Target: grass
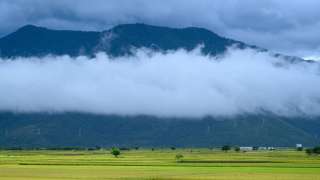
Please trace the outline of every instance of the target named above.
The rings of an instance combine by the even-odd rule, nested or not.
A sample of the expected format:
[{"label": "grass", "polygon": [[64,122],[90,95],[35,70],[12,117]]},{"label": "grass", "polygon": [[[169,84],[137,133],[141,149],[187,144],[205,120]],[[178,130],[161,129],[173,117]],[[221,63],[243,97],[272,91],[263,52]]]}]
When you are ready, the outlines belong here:
[{"label": "grass", "polygon": [[[227,153],[216,150],[202,149],[180,149],[174,150],[160,149],[155,151],[147,150],[140,150],[122,151],[118,158],[113,157],[108,150],[88,151],[0,151],[0,179],[16,180],[41,179],[47,180],[60,179],[81,179],[85,180],[90,179],[94,180],[103,179],[125,179],[130,180],[137,179],[152,179],[156,180],[169,179],[206,179],[227,180],[231,179],[250,180],[263,180],[267,179],[286,180],[320,180],[320,156],[308,156],[303,152],[299,152],[292,150],[264,151],[242,153],[230,152]],[[185,157],[178,163],[175,158],[176,154],[181,154]]]}]

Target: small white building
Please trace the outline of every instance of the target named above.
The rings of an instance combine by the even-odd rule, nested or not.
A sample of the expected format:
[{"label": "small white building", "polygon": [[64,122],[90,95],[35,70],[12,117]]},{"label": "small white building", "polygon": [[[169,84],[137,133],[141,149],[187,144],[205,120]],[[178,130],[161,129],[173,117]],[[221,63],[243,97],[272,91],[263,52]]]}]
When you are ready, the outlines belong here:
[{"label": "small white building", "polygon": [[268,147],[267,149],[271,151],[273,151],[277,149],[274,147]]},{"label": "small white building", "polygon": [[265,147],[259,147],[258,150],[267,150],[269,148]]},{"label": "small white building", "polygon": [[302,148],[303,147],[302,144],[296,144],[296,148]]},{"label": "small white building", "polygon": [[240,147],[240,151],[253,151],[253,147]]}]

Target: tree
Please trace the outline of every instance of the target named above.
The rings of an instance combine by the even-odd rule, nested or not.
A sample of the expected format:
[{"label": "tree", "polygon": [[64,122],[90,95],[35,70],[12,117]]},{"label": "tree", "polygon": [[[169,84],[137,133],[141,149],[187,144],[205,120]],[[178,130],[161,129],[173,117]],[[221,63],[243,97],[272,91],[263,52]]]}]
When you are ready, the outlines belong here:
[{"label": "tree", "polygon": [[313,152],[314,154],[318,154],[319,156],[320,152],[320,146],[315,147],[313,148]]},{"label": "tree", "polygon": [[306,149],[306,153],[309,155],[319,155],[320,153],[320,146],[315,146],[317,147],[311,148]]},{"label": "tree", "polygon": [[177,162],[181,162],[184,156],[181,154],[177,154],[175,157]]},{"label": "tree", "polygon": [[232,148],[228,145],[226,145],[221,148],[223,152],[224,151],[227,152],[228,151]]},{"label": "tree", "polygon": [[303,147],[297,147],[296,150],[299,151],[303,151]]},{"label": "tree", "polygon": [[120,154],[120,150],[117,148],[113,147],[111,150],[111,154],[115,156],[116,157],[118,157]]},{"label": "tree", "polygon": [[234,150],[237,152],[241,151],[240,150],[240,147],[236,146],[235,148],[234,146]]},{"label": "tree", "polygon": [[305,151],[308,155],[312,155],[313,154],[313,150],[310,148],[306,149]]}]

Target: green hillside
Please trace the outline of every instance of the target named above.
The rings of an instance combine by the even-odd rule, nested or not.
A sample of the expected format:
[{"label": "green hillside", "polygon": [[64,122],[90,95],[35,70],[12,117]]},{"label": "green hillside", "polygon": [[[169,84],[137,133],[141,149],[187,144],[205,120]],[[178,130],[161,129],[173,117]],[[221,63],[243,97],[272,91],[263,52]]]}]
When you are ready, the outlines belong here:
[{"label": "green hillside", "polygon": [[287,146],[292,147],[299,143],[307,146],[319,144],[320,126],[317,119],[290,119],[281,117],[266,115],[249,115],[230,118],[213,118],[209,117],[201,119],[164,119],[148,116],[141,116],[129,117],[96,115],[79,113],[50,114],[44,113],[26,114],[0,113],[0,145],[3,147],[64,147],[68,146],[85,147],[93,147],[97,146],[108,147],[112,146],[129,147],[141,146],[146,147],[210,147],[219,146],[227,144],[231,145],[248,146]]}]

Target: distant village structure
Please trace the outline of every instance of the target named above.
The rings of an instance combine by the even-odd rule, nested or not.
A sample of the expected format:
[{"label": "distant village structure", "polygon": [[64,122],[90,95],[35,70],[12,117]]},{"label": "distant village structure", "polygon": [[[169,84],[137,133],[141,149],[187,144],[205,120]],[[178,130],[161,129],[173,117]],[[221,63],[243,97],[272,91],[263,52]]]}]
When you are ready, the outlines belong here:
[{"label": "distant village structure", "polygon": [[240,147],[240,151],[245,152],[251,151],[264,150],[268,150],[272,151],[277,149],[274,147],[253,147],[249,146],[247,147]]},{"label": "distant village structure", "polygon": [[253,151],[253,147],[240,147],[240,151],[245,151],[243,152],[249,151]]}]

